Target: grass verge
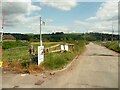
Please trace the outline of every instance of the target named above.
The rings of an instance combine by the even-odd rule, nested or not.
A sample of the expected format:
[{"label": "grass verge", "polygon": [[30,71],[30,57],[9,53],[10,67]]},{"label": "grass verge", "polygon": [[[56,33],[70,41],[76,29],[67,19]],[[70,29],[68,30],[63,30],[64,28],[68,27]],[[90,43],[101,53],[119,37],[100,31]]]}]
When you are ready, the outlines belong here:
[{"label": "grass verge", "polygon": [[44,65],[46,69],[54,70],[55,69],[61,69],[72,60],[73,60],[73,58],[77,55],[81,54],[85,49],[85,45],[89,43],[85,43],[84,41],[73,41],[71,42],[67,42],[70,43],[74,43],[75,47],[74,47],[73,51],[66,52],[62,53],[50,53],[45,56],[45,58]]},{"label": "grass verge", "polygon": [[114,51],[120,53],[120,49],[118,41],[114,41],[112,42],[97,42],[97,44],[104,46],[107,48],[109,48],[109,49]]},{"label": "grass verge", "polygon": [[[3,65],[4,69],[6,69],[14,71],[17,73],[35,73],[44,71],[46,68],[47,70],[50,69],[48,70],[60,69],[64,67],[66,65],[77,55],[81,54],[85,49],[85,45],[89,43],[88,42],[82,41],[70,41],[66,43],[70,43],[73,44],[74,42],[74,49],[72,51],[61,53],[49,53],[45,55],[45,59],[44,63],[40,64],[40,66],[38,66],[35,64],[30,64],[29,57],[28,49],[25,49],[17,48],[17,51],[19,51],[19,53],[17,53],[14,51],[12,50],[14,49],[9,49],[9,51],[7,50],[3,51],[3,62],[4,60]],[[57,43],[51,43],[48,45],[47,43],[46,47],[49,46],[55,45]],[[6,58],[4,57],[8,56],[13,60],[7,60],[10,58]],[[15,52],[16,53],[12,53],[14,54],[10,53],[11,52]],[[9,52],[9,53],[10,54],[8,54],[5,52]],[[18,57],[19,56],[21,57]]]}]

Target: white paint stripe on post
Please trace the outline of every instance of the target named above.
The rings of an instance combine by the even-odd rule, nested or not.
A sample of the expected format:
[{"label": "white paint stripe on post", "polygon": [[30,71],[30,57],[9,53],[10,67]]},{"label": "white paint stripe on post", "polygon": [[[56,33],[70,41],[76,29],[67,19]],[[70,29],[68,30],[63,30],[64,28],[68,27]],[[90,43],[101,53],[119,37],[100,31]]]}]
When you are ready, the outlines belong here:
[{"label": "white paint stripe on post", "polygon": [[44,46],[38,46],[38,65],[40,65],[40,63],[44,61],[44,51],[43,53],[44,49]]},{"label": "white paint stripe on post", "polygon": [[68,51],[68,44],[65,44],[65,51]]}]

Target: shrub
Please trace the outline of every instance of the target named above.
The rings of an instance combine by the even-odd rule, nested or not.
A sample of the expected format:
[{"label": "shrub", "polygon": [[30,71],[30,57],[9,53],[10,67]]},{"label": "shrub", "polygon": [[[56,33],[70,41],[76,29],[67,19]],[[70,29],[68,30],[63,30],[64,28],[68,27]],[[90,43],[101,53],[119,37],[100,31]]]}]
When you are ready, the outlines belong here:
[{"label": "shrub", "polygon": [[[69,56],[71,54],[67,52],[64,53],[59,54],[61,53],[49,53],[49,54],[45,56],[45,60],[44,64],[47,69],[56,69],[61,68],[68,62],[66,61],[72,60],[73,57],[71,56],[73,55]],[[72,57],[72,58],[71,59],[71,57]]]},{"label": "shrub", "polygon": [[81,51],[82,53],[85,48],[86,43],[83,41],[70,41],[67,43],[74,43],[75,44],[74,48],[75,47],[73,51],[61,53],[47,53],[49,54],[45,55],[45,59],[44,64],[46,69],[61,69],[62,68],[68,63],[72,60],[73,60],[73,59],[76,55],[81,54]]}]

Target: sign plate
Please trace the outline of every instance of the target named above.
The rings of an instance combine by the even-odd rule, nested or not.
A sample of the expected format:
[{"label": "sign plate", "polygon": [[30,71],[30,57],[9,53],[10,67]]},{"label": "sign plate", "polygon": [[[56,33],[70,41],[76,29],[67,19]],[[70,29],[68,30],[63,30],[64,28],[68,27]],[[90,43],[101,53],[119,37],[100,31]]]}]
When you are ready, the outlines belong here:
[{"label": "sign plate", "polygon": [[44,46],[38,46],[38,65],[42,62],[44,61]]}]

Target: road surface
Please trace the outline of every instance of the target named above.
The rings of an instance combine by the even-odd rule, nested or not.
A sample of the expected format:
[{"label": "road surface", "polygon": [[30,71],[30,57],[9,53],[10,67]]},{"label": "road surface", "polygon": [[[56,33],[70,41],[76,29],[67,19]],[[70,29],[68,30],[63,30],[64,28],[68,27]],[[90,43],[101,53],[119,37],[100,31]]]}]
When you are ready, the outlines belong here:
[{"label": "road surface", "polygon": [[[56,73],[50,78],[46,77],[46,79],[42,79],[42,75],[38,75],[36,76],[32,75],[20,76],[21,75],[7,74],[3,75],[3,87],[11,87],[28,88],[26,87],[33,88],[118,88],[118,54],[115,52],[107,49],[107,48],[91,43],[90,44],[86,46],[86,49],[84,53],[74,60],[74,61],[70,66],[69,68],[64,71]],[[42,82],[40,81],[44,81],[44,82],[38,85],[35,85],[35,82]]]}]

